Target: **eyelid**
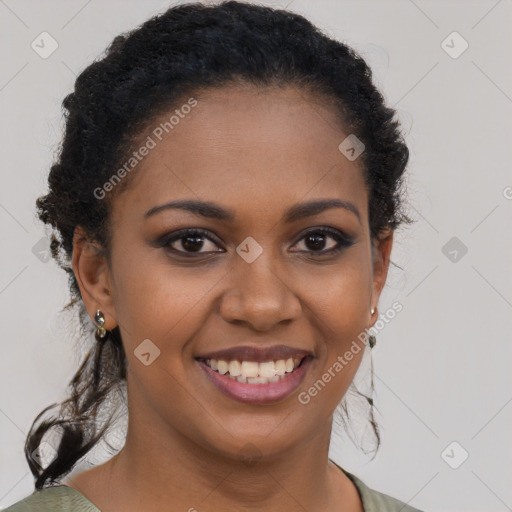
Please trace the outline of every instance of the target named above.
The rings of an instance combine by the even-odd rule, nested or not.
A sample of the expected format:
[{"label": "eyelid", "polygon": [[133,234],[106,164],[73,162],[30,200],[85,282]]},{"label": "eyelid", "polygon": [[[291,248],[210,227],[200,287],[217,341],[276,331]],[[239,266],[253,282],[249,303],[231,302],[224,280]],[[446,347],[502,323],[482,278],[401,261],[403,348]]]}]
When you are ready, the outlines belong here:
[{"label": "eyelid", "polygon": [[295,243],[303,239],[303,238],[311,233],[322,232],[328,234],[333,238],[338,238],[348,243],[355,243],[354,237],[342,230],[337,228],[333,228],[326,226],[315,226],[306,229],[299,235]]},{"label": "eyelid", "polygon": [[[160,237],[154,242],[156,246],[166,248],[172,243],[188,236],[197,234],[203,236],[204,238],[209,240],[219,246],[219,239],[208,230],[201,228],[184,228],[171,233],[167,233]],[[178,253],[187,254],[185,251],[174,251]],[[187,253],[192,255],[194,253]],[[220,252],[219,250],[214,252]],[[196,253],[199,254],[204,254],[202,253]]]}]

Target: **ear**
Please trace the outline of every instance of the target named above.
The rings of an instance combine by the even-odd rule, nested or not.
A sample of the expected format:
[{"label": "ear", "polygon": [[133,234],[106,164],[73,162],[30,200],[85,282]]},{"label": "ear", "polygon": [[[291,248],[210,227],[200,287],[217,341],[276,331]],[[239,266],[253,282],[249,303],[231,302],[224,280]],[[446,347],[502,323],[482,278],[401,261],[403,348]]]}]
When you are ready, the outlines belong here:
[{"label": "ear", "polygon": [[91,241],[86,232],[80,225],[75,228],[73,239],[73,247],[72,266],[81,294],[82,298],[90,317],[94,322],[94,317],[98,308],[102,311],[105,317],[105,322],[104,326],[107,330],[111,330],[117,326],[116,316],[111,284],[110,271],[106,257],[104,248],[96,242]]},{"label": "ear", "polygon": [[380,295],[384,287],[387,277],[388,272],[394,232],[390,227],[386,227],[379,235],[379,239],[372,242],[373,279],[371,304],[370,308],[375,308],[374,314],[370,317],[373,325],[378,318],[379,314],[377,308]]}]

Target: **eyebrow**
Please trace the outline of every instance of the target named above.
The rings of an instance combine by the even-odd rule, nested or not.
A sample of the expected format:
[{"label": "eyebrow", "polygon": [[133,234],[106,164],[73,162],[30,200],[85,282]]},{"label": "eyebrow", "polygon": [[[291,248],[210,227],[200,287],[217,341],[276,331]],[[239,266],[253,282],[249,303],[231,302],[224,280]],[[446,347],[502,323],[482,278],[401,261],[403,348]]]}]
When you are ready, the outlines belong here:
[{"label": "eyebrow", "polygon": [[[169,209],[181,209],[206,218],[210,218],[230,222],[234,222],[236,216],[234,211],[211,202],[195,200],[174,200],[158,206],[153,207],[144,214],[144,218],[146,219],[156,214]],[[336,208],[340,208],[353,213],[361,224],[361,219],[360,212],[354,204],[348,201],[344,201],[337,199],[324,199],[322,200],[315,200],[308,202],[295,204],[286,211],[282,218],[285,223],[291,223],[307,217],[317,215],[329,209]]]}]

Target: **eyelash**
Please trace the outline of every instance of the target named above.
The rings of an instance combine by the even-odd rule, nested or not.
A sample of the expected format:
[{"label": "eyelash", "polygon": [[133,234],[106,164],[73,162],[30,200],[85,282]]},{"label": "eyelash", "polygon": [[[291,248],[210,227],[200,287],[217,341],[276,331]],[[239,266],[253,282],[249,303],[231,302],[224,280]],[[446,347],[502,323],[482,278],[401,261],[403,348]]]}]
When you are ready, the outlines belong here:
[{"label": "eyelash", "polygon": [[[169,246],[175,242],[189,237],[198,235],[205,238],[214,243],[218,243],[210,236],[208,231],[198,228],[192,228],[180,231],[176,233],[165,235],[158,240],[157,245],[182,256],[194,258],[209,253],[195,252],[188,252],[175,249]],[[313,251],[309,250],[304,252],[320,255],[331,254],[336,254],[355,243],[350,237],[335,229],[326,227],[312,229],[306,232],[296,243],[298,243],[312,234],[327,234],[337,242],[337,246],[327,250]],[[217,253],[222,251],[213,251]]]}]

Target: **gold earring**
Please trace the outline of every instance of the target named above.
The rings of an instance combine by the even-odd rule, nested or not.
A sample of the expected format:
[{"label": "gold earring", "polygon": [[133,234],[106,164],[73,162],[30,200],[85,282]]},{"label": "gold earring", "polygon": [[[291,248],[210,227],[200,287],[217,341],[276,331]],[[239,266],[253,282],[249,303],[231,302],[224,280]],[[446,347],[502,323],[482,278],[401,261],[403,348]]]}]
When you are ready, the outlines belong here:
[{"label": "gold earring", "polygon": [[104,328],[105,320],[104,314],[98,309],[95,315],[95,322],[96,322],[98,326],[95,332],[95,338],[98,342],[102,342],[105,341],[109,334],[109,332]]}]

